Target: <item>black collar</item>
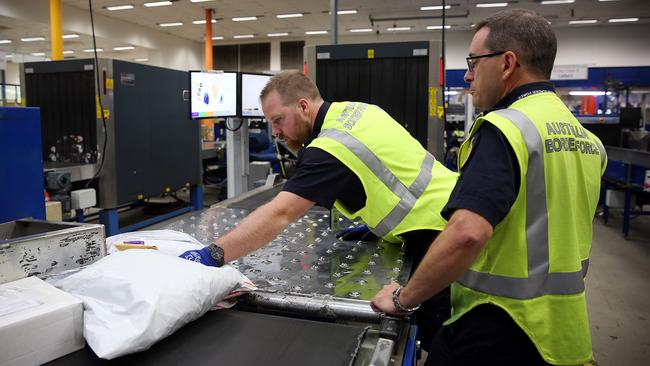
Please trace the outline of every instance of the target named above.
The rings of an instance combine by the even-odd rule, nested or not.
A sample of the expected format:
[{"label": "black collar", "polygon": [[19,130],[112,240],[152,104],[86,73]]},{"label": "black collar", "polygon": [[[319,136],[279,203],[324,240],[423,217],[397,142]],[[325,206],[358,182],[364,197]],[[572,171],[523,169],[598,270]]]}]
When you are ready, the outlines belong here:
[{"label": "black collar", "polygon": [[331,104],[325,100],[320,107],[313,125],[312,133],[308,140],[302,145],[307,146],[318,136],[321,131],[324,119],[328,111]]},{"label": "black collar", "polygon": [[543,82],[535,82],[523,85],[520,86],[512,90],[509,94],[504,97],[491,108],[482,114],[486,114],[492,111],[502,109],[508,108],[512,104],[522,98],[532,95],[544,92],[551,92],[555,93],[554,85],[550,82],[545,81]]}]

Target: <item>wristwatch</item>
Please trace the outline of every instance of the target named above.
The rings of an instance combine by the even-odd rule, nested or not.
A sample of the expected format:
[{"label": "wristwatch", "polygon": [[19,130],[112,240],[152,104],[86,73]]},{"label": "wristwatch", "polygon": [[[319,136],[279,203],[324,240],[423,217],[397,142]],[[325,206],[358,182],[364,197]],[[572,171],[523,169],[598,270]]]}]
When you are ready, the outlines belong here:
[{"label": "wristwatch", "polygon": [[215,243],[208,245],[208,248],[210,255],[215,261],[217,263],[217,267],[220,267],[224,265],[225,255],[224,257],[224,252],[223,248],[222,248]]},{"label": "wristwatch", "polygon": [[421,304],[411,308],[407,308],[401,305],[399,301],[399,295],[404,287],[401,286],[399,287],[393,291],[392,296],[392,300],[395,307],[398,311],[409,314],[414,312],[415,311],[420,308]]}]

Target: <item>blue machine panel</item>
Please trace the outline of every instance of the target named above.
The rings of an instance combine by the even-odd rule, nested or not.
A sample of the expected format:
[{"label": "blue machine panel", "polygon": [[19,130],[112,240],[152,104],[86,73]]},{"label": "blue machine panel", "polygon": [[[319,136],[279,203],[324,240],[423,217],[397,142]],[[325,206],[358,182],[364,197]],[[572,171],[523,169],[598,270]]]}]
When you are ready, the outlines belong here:
[{"label": "blue machine panel", "polygon": [[45,220],[44,182],[41,143],[40,108],[32,108],[1,107],[0,113],[0,223],[27,217]]}]

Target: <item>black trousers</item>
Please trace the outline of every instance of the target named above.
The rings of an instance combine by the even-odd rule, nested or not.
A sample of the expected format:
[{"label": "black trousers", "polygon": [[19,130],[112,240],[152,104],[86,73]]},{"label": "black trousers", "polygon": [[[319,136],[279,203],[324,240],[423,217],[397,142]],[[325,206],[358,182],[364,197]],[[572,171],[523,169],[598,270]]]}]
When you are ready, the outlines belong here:
[{"label": "black trousers", "polygon": [[[442,325],[451,315],[450,290],[448,286],[447,288],[422,303],[420,307],[414,314],[415,322],[418,326],[418,333],[417,338],[420,342],[422,348],[427,352],[434,336],[442,327]],[[405,241],[406,252],[406,256],[410,258],[412,262],[412,273],[414,273],[427,251],[430,245],[435,239],[439,233],[438,231],[428,230],[420,230],[407,233],[402,235]]]},{"label": "black trousers", "polygon": [[485,304],[476,307],[451,324],[443,327],[437,332],[430,346],[425,366],[455,366],[466,365],[470,366],[491,365],[547,365],[527,335],[512,319],[508,313],[495,305]]}]

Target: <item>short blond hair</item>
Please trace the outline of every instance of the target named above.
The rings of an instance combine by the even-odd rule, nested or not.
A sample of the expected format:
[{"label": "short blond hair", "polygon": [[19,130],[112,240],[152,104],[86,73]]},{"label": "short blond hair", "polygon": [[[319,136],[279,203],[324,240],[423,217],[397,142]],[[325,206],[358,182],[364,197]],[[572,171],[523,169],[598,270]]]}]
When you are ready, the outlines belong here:
[{"label": "short blond hair", "polygon": [[313,101],[317,101],[322,99],[319,91],[316,85],[308,78],[299,71],[286,71],[275,75],[270,79],[260,93],[260,100],[262,101],[273,91],[277,91],[281,98],[284,105],[287,105],[303,98]]}]

